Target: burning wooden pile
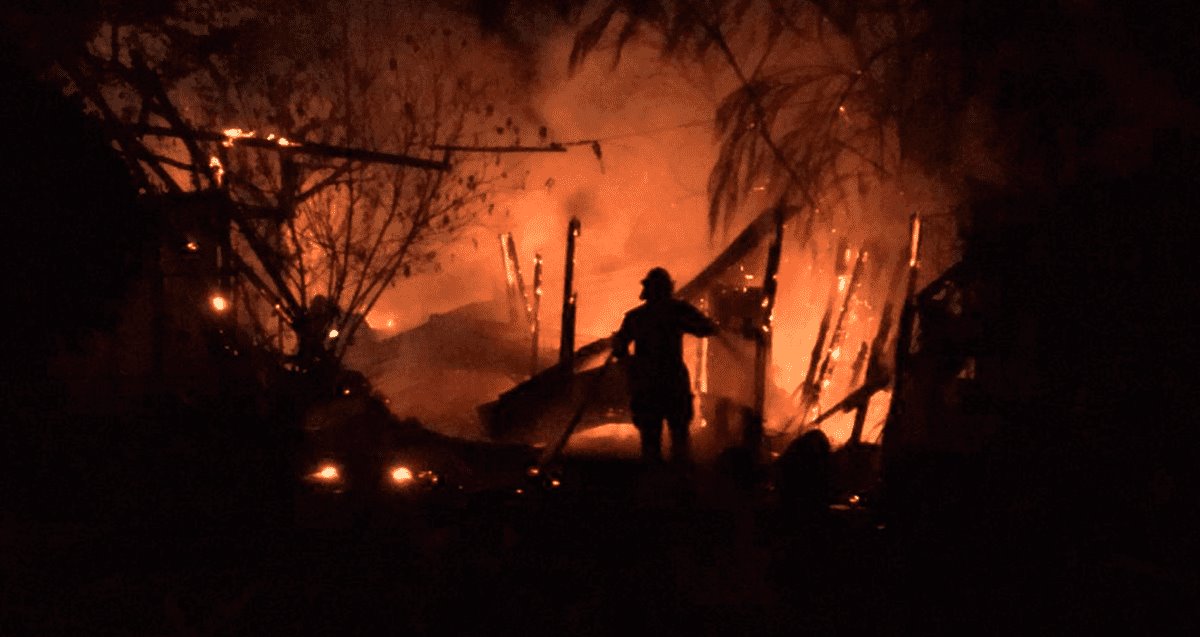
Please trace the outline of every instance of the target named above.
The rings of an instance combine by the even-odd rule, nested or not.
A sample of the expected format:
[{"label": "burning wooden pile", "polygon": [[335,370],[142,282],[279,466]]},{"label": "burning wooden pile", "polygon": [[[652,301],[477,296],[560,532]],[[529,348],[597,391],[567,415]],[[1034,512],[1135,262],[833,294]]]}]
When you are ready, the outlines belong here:
[{"label": "burning wooden pile", "polygon": [[[696,342],[692,378],[700,404],[698,442],[707,439],[719,448],[736,444],[758,446],[765,437],[784,443],[806,429],[819,428],[846,411],[854,414],[848,442],[859,444],[869,432],[866,419],[874,398],[885,395],[891,383],[895,319],[893,291],[907,269],[909,298],[916,283],[920,221],[913,215],[909,250],[886,277],[889,264],[864,247],[853,251],[843,239],[836,252],[836,274],[812,348],[803,382],[792,390],[780,387],[771,362],[773,327],[784,225],[797,210],[780,206],[761,213],[702,272],[678,291],[679,297],[699,305],[722,327],[718,336]],[[495,438],[543,442],[558,435],[569,425],[580,430],[608,423],[629,422],[623,374],[602,372],[611,347],[610,339],[600,339],[573,351],[563,348],[559,362],[478,409],[486,431]],[[773,235],[763,264],[762,285],[754,285],[757,275],[746,270],[766,237]],[[861,313],[883,306],[873,332]],[[846,395],[829,405],[828,397],[842,388]],[[574,326],[564,319],[564,333]],[[857,348],[853,344],[856,336],[863,337]]]}]

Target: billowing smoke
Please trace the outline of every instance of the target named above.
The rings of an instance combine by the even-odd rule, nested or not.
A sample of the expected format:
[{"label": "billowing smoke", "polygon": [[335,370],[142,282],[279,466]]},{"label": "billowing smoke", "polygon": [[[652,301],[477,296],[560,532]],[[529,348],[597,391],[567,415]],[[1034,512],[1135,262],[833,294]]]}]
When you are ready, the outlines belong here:
[{"label": "billowing smoke", "polygon": [[442,261],[442,272],[405,281],[379,303],[373,323],[378,325],[385,316],[394,319],[394,329],[417,325],[430,315],[474,301],[502,299],[504,274],[496,235],[512,231],[527,285],[535,253],[542,255],[545,265],[542,319],[549,340],[555,338],[560,312],[567,225],[573,215],[583,223],[578,243],[576,285],[580,297],[578,326],[580,343],[615,331],[622,312],[637,303],[638,282],[648,268],[663,264],[682,282],[698,271],[716,252],[707,227],[705,185],[715,154],[711,117],[715,102],[684,69],[664,65],[649,47],[626,54],[617,67],[598,56],[572,76],[566,70],[571,34],[565,31],[544,45],[538,73],[539,81],[528,97],[538,121],[526,124],[528,128],[546,127],[549,141],[586,143],[567,146],[566,152],[505,155],[515,181],[497,194],[494,213],[483,216]]}]

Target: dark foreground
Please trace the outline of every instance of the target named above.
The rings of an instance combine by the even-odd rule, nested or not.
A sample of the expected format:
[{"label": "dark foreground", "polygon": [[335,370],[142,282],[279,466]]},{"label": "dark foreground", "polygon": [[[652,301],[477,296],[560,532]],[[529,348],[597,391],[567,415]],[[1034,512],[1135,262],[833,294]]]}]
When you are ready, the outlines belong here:
[{"label": "dark foreground", "polygon": [[814,518],[783,513],[764,488],[745,492],[712,472],[700,471],[685,482],[666,475],[647,475],[627,461],[575,461],[566,467],[560,487],[466,493],[450,488],[377,508],[370,516],[320,529],[298,527],[283,506],[223,519],[110,519],[90,524],[7,519],[3,528],[0,635],[501,634],[930,634],[1050,634],[1066,632],[1187,633],[1194,629],[1194,584],[1152,564],[1085,545],[973,539],[932,529],[912,538],[880,525],[871,509],[839,507]]}]

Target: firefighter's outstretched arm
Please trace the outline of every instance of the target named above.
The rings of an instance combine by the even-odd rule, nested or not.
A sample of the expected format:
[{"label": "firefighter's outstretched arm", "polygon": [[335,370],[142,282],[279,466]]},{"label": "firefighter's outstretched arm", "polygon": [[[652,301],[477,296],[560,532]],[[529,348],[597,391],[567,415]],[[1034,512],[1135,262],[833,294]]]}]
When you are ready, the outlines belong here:
[{"label": "firefighter's outstretched arm", "polygon": [[628,319],[624,320],[619,330],[612,335],[612,351],[611,358],[618,360],[624,359],[629,356],[630,337],[627,323]]},{"label": "firefighter's outstretched arm", "polygon": [[681,319],[681,327],[684,332],[700,337],[712,336],[717,330],[716,324],[699,310],[690,304],[685,304]]}]

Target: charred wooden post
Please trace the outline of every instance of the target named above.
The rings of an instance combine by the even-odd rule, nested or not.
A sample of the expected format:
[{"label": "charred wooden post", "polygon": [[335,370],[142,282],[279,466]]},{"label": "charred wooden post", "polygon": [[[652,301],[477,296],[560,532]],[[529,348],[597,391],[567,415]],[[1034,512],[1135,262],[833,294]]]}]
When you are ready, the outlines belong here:
[{"label": "charred wooden post", "polygon": [[849,247],[847,238],[843,237],[839,242],[835,256],[835,278],[828,297],[826,306],[810,356],[808,368],[803,382],[792,394],[793,401],[799,394],[800,399],[799,420],[803,423],[809,420],[812,411],[816,408],[819,391],[819,376],[818,371],[822,362],[834,309],[840,294],[839,284],[848,266]]},{"label": "charred wooden post", "polygon": [[833,373],[840,358],[842,345],[845,335],[845,320],[851,308],[868,255],[865,250],[860,250],[858,254],[853,272],[846,287],[845,294],[820,371],[815,389],[815,397],[818,402],[821,394],[830,383]]},{"label": "charred wooden post", "polygon": [[810,353],[809,365],[803,381],[792,394],[793,401],[798,394],[800,398],[800,412],[802,420],[806,418],[809,411],[815,403],[813,395],[818,370],[824,349],[832,316],[832,305],[827,305],[819,325],[817,335]]},{"label": "charred wooden post", "polygon": [[865,367],[869,352],[869,347],[866,341],[863,341],[852,365],[851,378],[851,385],[854,386],[860,384],[862,379],[862,373]]},{"label": "charred wooden post", "polygon": [[506,263],[512,274],[511,282],[515,285],[515,297],[523,309],[522,313],[527,324],[532,321],[532,306],[530,297],[526,289],[521,271],[514,239],[511,233],[506,233],[501,236],[504,243]]},{"label": "charred wooden post", "polygon": [[542,294],[542,258],[540,254],[535,254],[534,261],[533,286],[530,316],[531,346],[531,364],[530,373],[531,377],[537,374],[539,366],[540,314],[540,301]]},{"label": "charred wooden post", "polygon": [[531,300],[524,282],[520,267],[520,263],[512,233],[507,233],[507,250],[509,258],[513,268],[518,296],[524,307],[524,316],[527,323],[532,321],[532,309]]},{"label": "charred wooden post", "polygon": [[765,410],[765,398],[772,340],[772,329],[773,313],[778,287],[777,277],[782,252],[784,216],[782,206],[777,209],[775,220],[775,233],[773,241],[768,250],[767,260],[763,283],[762,318],[756,343],[753,416],[746,421],[743,433],[743,443],[748,450],[757,451],[761,445]]},{"label": "charred wooden post", "polygon": [[918,212],[913,212],[910,218],[910,236],[908,256],[908,278],[905,289],[905,295],[899,319],[895,346],[893,376],[893,396],[885,424],[885,457],[889,455],[886,448],[890,443],[895,443],[897,436],[892,434],[898,428],[902,428],[908,406],[906,401],[905,371],[908,367],[912,351],[912,339],[918,305],[916,291],[920,267],[921,219]]},{"label": "charred wooden post", "polygon": [[581,225],[580,220],[576,217],[572,217],[568,226],[566,256],[564,268],[564,282],[563,303],[561,317],[561,331],[559,353],[559,365],[567,369],[572,369],[574,359],[577,295],[574,289],[574,275],[576,238],[580,235]]},{"label": "charred wooden post", "polygon": [[877,392],[883,390],[891,381],[891,373],[887,366],[886,357],[887,346],[890,336],[893,312],[893,305],[889,303],[885,306],[878,330],[870,346],[866,364],[866,374],[860,386],[861,398],[855,402],[850,403],[849,407],[856,410],[854,423],[847,444],[856,445],[861,443],[868,408],[871,397]]},{"label": "charred wooden post", "polygon": [[513,268],[513,264],[510,258],[508,248],[509,233],[501,233],[498,238],[505,278],[505,296],[509,313],[509,323],[516,324],[519,320],[519,309],[517,304],[516,277]]}]

